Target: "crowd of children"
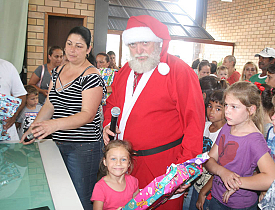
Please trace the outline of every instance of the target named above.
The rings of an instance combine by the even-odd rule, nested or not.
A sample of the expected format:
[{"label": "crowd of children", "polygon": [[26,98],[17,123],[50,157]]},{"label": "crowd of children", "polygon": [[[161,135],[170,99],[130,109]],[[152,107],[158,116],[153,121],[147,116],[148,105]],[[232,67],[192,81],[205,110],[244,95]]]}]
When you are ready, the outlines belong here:
[{"label": "crowd of children", "polygon": [[[210,202],[210,209],[226,209],[226,207],[241,209],[242,208],[257,209],[258,196],[255,190],[263,191],[267,190],[275,178],[275,164],[269,153],[269,149],[262,134],[263,130],[262,111],[262,107],[259,90],[255,85],[248,82],[238,82],[230,86],[224,93],[225,115],[227,122],[220,132],[218,137],[209,154],[210,158],[206,164],[208,171],[214,174],[212,189],[212,198]],[[259,173],[253,174],[258,166]]]},{"label": "crowd of children", "polygon": [[[270,187],[269,193],[264,204],[258,205],[262,207],[268,205],[268,209],[273,209],[275,204],[271,202],[270,196],[274,191],[275,182],[271,185],[275,177],[275,166],[274,162],[275,146],[275,113],[274,115],[275,92],[273,82],[273,75],[275,75],[274,65],[270,65],[267,69],[268,74],[266,81],[267,84],[253,83],[248,81],[252,76],[258,73],[258,67],[252,62],[247,62],[244,66],[239,82],[231,83],[228,82],[229,74],[228,64],[230,60],[217,67],[217,71],[207,75],[201,68],[196,68],[201,87],[206,109],[206,121],[203,139],[204,147],[204,151],[210,150],[210,160],[207,162],[202,175],[195,181],[191,187],[183,208],[193,210],[200,209],[257,209],[258,202],[262,200],[265,194],[266,190]],[[198,67],[202,64],[209,63],[206,59],[198,63]],[[233,60],[233,65],[237,62]]]}]

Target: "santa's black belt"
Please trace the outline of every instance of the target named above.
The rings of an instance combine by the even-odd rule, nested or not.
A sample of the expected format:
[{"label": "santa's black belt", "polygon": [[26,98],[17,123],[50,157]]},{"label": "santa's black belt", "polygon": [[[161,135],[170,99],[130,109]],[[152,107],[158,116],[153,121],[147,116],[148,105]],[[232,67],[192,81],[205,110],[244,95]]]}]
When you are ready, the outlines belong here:
[{"label": "santa's black belt", "polygon": [[181,144],[183,137],[183,135],[181,138],[177,140],[161,146],[150,149],[144,150],[140,150],[136,151],[134,150],[132,154],[134,156],[145,156],[152,155],[165,151],[174,147],[180,144]]}]

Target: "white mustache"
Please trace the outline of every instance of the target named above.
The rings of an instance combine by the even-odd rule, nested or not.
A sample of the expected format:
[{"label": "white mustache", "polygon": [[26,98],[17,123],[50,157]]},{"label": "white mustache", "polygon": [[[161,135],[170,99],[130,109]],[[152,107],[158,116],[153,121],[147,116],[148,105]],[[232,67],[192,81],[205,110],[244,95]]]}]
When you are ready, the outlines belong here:
[{"label": "white mustache", "polygon": [[134,57],[136,58],[145,56],[143,57],[149,57],[149,54],[145,53],[141,54],[136,54]]}]

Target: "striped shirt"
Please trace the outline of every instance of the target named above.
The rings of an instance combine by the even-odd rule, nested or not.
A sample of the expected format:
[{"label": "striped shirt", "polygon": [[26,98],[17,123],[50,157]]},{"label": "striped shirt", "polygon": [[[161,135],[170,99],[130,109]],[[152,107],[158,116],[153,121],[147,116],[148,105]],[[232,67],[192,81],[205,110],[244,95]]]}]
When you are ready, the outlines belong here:
[{"label": "striped shirt", "polygon": [[[64,65],[61,70],[57,73],[55,68],[52,74],[53,88],[50,90],[49,97],[50,102],[54,105],[54,113],[52,118],[55,119],[68,117],[81,112],[82,104],[82,91],[96,87],[100,86],[103,87],[103,93],[106,93],[106,88],[103,80],[101,76],[95,73],[83,76],[84,73],[89,67],[67,87],[60,91],[56,91],[56,82],[58,79],[59,75],[62,70]],[[103,135],[100,131],[100,121],[99,110],[98,110],[93,121],[75,129],[63,130],[59,130],[52,134],[54,140],[77,141],[99,141]]]}]

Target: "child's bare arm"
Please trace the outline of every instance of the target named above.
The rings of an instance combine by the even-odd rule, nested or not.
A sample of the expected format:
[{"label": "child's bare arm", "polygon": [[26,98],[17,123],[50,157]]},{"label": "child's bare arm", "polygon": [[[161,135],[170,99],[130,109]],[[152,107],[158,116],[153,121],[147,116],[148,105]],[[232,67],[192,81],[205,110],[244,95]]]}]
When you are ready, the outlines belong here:
[{"label": "child's bare arm", "polygon": [[205,185],[200,191],[197,202],[196,203],[196,207],[200,210],[204,209],[203,208],[204,203],[206,198],[206,194],[211,190],[213,181],[213,176],[211,176],[211,177]]},{"label": "child's bare arm", "polygon": [[245,189],[254,190],[264,191],[268,190],[268,189],[274,180],[275,178],[275,164],[269,153],[268,152],[262,156],[258,161],[258,167],[260,171],[260,173],[254,175],[249,177],[242,177],[240,178],[242,183],[240,187]]},{"label": "child's bare arm", "polygon": [[211,176],[211,177],[205,185],[201,190],[200,193],[201,193],[205,195],[211,190],[213,181],[213,176]]},{"label": "child's bare arm", "polygon": [[224,183],[225,187],[229,190],[231,189],[238,190],[241,183],[239,176],[239,175],[229,170],[222,166],[217,163],[218,157],[218,145],[214,144],[212,148],[209,153],[210,158],[209,159],[206,163],[206,167],[209,172],[213,174],[215,174],[221,177],[221,178]]},{"label": "child's bare arm", "polygon": [[217,174],[218,169],[221,167],[217,162],[218,160],[218,145],[214,144],[209,153],[209,157],[210,157],[208,161],[205,164],[206,169],[211,173],[216,174]]},{"label": "child's bare arm", "polygon": [[93,210],[103,210],[103,204],[105,204],[101,201],[93,201]]}]

